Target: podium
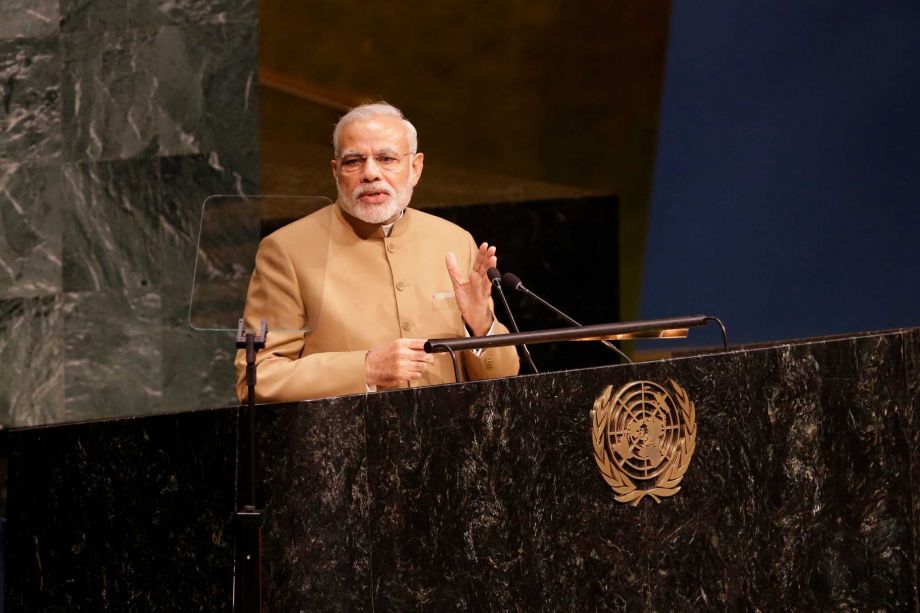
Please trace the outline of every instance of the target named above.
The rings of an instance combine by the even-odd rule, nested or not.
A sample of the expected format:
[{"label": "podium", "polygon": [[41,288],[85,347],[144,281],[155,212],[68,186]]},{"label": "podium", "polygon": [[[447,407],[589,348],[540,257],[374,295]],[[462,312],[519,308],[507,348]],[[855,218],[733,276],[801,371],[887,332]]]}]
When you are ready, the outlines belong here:
[{"label": "podium", "polygon": [[[920,329],[784,343],[686,358],[258,407],[258,502],[266,510],[263,538],[265,611],[445,610],[521,610],[534,611],[752,609],[916,609],[920,542]],[[8,431],[1,441],[8,457],[6,604],[8,611],[231,611],[239,408],[228,408]],[[636,506],[621,503],[599,473],[593,451],[590,412],[600,392],[638,381],[678,382],[696,406],[696,450],[677,493],[657,503],[647,496]]]}]

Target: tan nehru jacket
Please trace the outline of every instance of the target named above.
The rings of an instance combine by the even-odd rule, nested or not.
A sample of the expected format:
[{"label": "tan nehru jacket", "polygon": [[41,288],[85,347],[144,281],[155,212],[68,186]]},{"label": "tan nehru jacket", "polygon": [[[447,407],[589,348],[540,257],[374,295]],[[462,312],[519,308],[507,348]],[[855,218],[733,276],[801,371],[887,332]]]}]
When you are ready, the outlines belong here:
[{"label": "tan nehru jacket", "polygon": [[[338,205],[330,205],[271,234],[261,242],[248,292],[245,314],[247,328],[258,329],[263,318],[269,326],[266,348],[258,353],[256,397],[259,402],[281,402],[366,392],[364,365],[367,350],[399,338],[431,338],[464,337],[465,329],[445,264],[446,253],[454,252],[461,270],[471,271],[478,248],[469,233],[446,220],[408,208],[386,238],[380,226],[370,226],[345,214]],[[462,378],[470,380],[516,375],[520,365],[514,347],[486,349],[478,356],[466,351],[458,354]],[[454,382],[453,368],[448,354],[435,354],[436,362],[414,386]],[[244,351],[236,356],[238,398],[246,397]],[[508,332],[497,321],[493,333]],[[283,332],[307,328],[308,332]]]}]

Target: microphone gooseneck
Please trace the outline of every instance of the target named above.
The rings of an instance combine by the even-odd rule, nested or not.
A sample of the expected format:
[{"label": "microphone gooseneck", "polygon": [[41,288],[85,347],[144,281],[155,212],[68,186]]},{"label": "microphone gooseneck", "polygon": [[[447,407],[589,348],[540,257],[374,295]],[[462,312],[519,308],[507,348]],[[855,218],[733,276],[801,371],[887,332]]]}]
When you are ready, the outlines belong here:
[{"label": "microphone gooseneck", "polygon": [[[511,309],[502,288],[502,274],[495,268],[493,267],[488,269],[487,274],[493,286],[497,291],[504,309],[508,316],[512,328],[514,332],[519,333],[520,331],[513,316]],[[522,352],[526,361],[535,374],[540,374],[534,362],[526,344],[521,344]]]},{"label": "microphone gooseneck", "polygon": [[[524,293],[555,313],[558,316],[575,326],[579,327],[583,327],[583,325],[544,299],[527,288],[518,276],[506,271],[501,278],[501,283],[514,290]],[[613,344],[606,340],[599,341],[606,347],[616,353],[629,363],[633,361],[623,352]]]}]

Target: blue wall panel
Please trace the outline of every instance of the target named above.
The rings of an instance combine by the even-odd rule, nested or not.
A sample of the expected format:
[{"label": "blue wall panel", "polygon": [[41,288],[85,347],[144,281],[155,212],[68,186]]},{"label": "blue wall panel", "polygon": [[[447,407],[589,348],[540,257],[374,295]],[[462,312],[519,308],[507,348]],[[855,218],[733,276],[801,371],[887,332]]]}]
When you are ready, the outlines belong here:
[{"label": "blue wall panel", "polygon": [[715,314],[727,321],[733,342],[760,341],[920,324],[920,35],[920,4],[913,2],[868,3],[852,1],[833,4],[797,1],[744,3],[714,1],[673,5],[641,307],[642,317],[702,312]]}]

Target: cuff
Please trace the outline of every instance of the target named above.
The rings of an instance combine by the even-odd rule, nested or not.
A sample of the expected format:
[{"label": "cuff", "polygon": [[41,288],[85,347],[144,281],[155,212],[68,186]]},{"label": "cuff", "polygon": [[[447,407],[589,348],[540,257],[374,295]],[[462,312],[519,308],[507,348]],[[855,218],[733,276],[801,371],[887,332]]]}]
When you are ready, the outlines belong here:
[{"label": "cuff", "polygon": [[[491,325],[485,336],[489,336],[493,335],[495,328],[497,320],[493,314],[492,318],[493,320]],[[481,357],[481,355],[484,350],[483,348],[479,348],[471,350],[471,353],[477,357]],[[464,329],[465,337],[472,337],[469,328],[468,328],[464,322]]]}]

